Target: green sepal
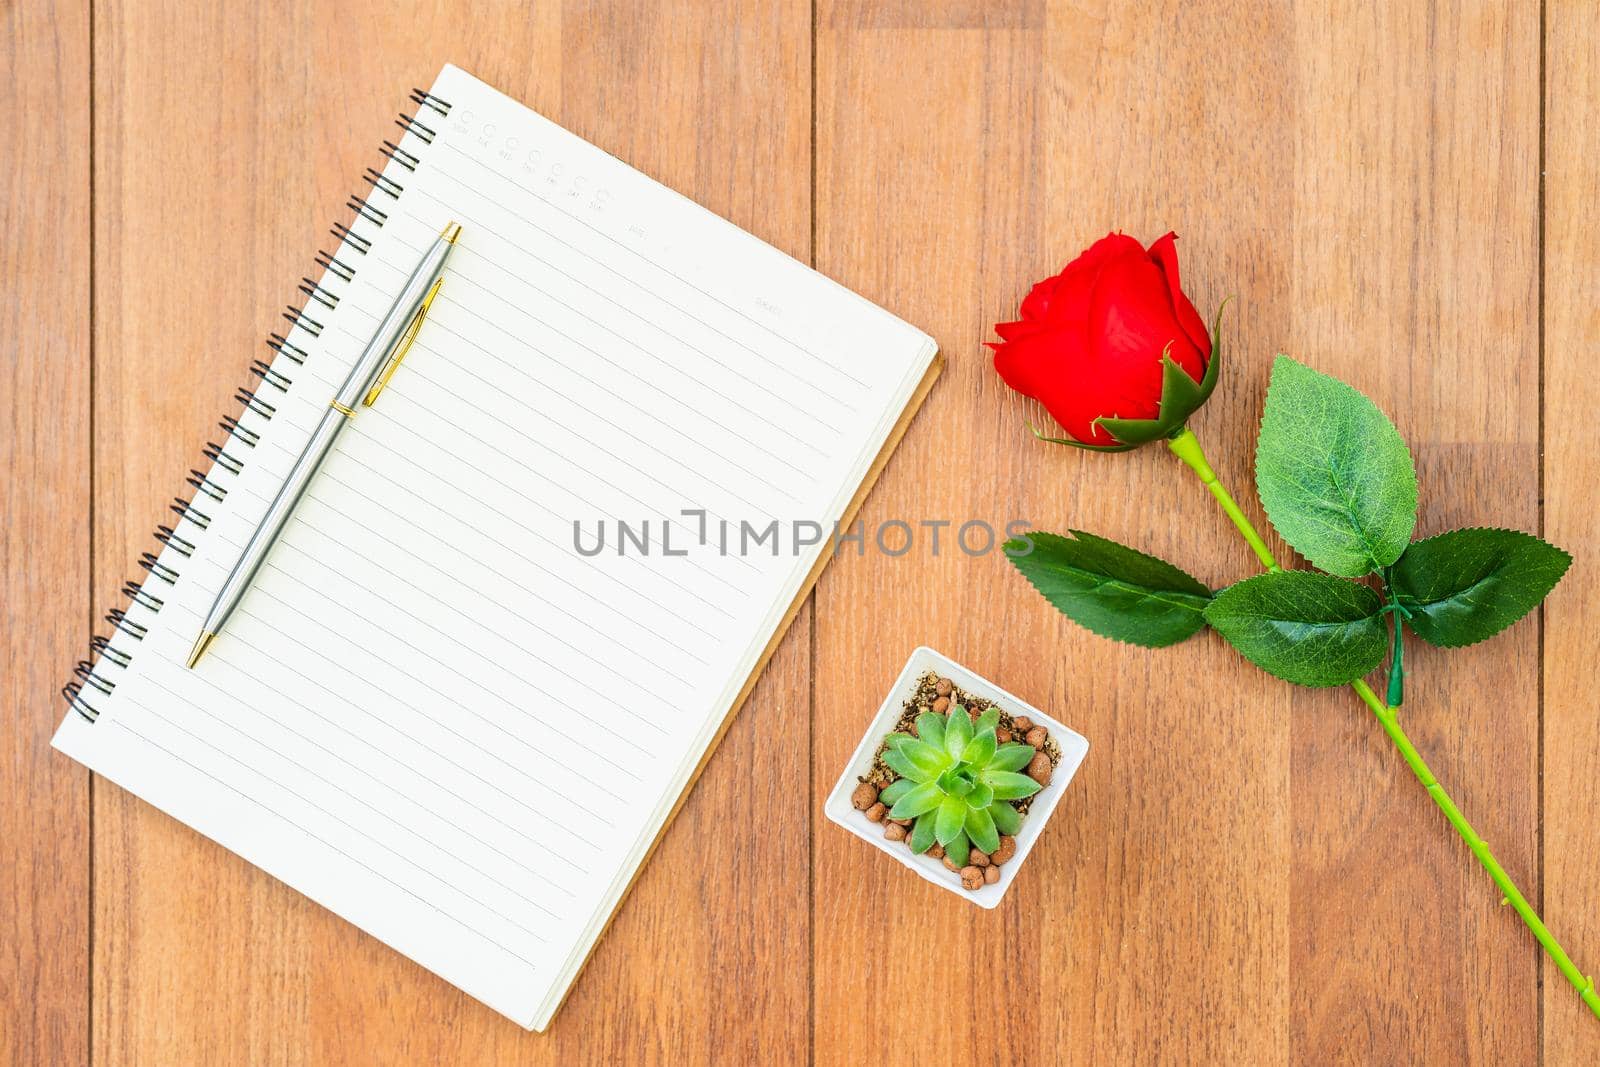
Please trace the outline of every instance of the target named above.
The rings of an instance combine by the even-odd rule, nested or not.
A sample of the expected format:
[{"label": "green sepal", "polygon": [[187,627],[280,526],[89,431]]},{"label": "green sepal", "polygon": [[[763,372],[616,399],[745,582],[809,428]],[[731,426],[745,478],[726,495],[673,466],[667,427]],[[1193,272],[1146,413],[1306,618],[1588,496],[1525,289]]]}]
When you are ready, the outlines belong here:
[{"label": "green sepal", "polygon": [[1005,835],[1015,835],[1021,827],[1021,816],[1013,805],[1004,801],[998,801],[991,804],[988,809],[990,816],[994,823],[998,832]]},{"label": "green sepal", "polygon": [[1170,357],[1170,342],[1162,354],[1162,388],[1157,417],[1153,419],[1124,419],[1102,416],[1094,423],[1113,436],[1118,443],[1111,445],[1100,445],[1082,442],[1070,437],[1048,437],[1030,424],[1033,435],[1043,441],[1099,452],[1123,452],[1162,437],[1169,437],[1179,432],[1193,413],[1209,399],[1217,384],[1221,359],[1219,331],[1222,313],[1228,302],[1224,300],[1214,315],[1211,332],[1212,351],[1201,380],[1197,382]]},{"label": "green sepal", "polygon": [[1163,353],[1163,385],[1157,418],[1146,420],[1101,417],[1094,422],[1121,442],[1134,447],[1160,438],[1172,436],[1182,429],[1191,415],[1208,399],[1216,385],[1220,360],[1215,345],[1202,380],[1198,383],[1167,354]]},{"label": "green sepal", "polygon": [[1040,441],[1068,446],[1089,451],[1111,453],[1116,453],[1129,451],[1138,446],[1133,444],[1097,445],[1078,441],[1070,437],[1054,437],[1048,436],[1030,422],[1028,426],[1033,435]]}]

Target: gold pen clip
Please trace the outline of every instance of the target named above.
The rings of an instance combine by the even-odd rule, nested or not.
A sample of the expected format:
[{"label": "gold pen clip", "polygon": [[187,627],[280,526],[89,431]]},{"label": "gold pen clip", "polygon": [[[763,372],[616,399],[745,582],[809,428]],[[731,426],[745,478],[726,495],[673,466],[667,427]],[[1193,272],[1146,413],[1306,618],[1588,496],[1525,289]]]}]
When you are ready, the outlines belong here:
[{"label": "gold pen clip", "polygon": [[430,306],[440,289],[443,277],[436,279],[419,307],[415,316],[407,328],[391,357],[363,400],[364,406],[371,406],[377,397],[386,386],[417,337]]}]

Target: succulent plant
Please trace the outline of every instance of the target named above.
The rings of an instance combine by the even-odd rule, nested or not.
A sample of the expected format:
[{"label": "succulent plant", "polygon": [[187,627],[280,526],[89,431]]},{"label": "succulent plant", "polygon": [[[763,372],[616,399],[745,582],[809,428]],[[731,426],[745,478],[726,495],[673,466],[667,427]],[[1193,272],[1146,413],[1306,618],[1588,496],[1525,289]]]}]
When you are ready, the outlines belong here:
[{"label": "succulent plant", "polygon": [[989,854],[999,847],[999,834],[1016,834],[1021,818],[1011,801],[1027,798],[1042,788],[1035,780],[1017,771],[1028,764],[1036,752],[1032,746],[1016,742],[998,744],[996,734],[1000,712],[992,707],[975,720],[958,704],[946,716],[929,710],[915,720],[916,736],[898,731],[887,736],[883,759],[900,777],[884,789],[879,799],[890,806],[888,818],[915,820],[909,843],[913,852],[924,853],[937,841],[953,864],[965,867],[972,844]]}]

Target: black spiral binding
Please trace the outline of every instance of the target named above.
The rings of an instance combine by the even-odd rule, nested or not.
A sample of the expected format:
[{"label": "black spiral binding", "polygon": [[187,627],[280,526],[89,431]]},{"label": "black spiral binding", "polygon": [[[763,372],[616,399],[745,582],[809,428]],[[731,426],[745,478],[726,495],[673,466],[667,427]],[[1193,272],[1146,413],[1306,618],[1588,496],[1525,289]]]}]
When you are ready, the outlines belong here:
[{"label": "black spiral binding", "polygon": [[[162,551],[141,553],[138,564],[146,574],[142,581],[126,581],[122,588],[127,607],[111,609],[104,617],[113,632],[90,638],[90,658],[78,662],[62,694],[70,708],[92,723],[100,714],[91,700],[96,694],[109,696],[116,687],[114,672],[131,666],[133,653],[127,643],[145,640],[152,620],[182,576],[178,567],[197,550],[198,533],[210,527],[213,506],[226,500],[228,479],[241,474],[262,433],[250,424],[270,421],[293,384],[292,371],[312,357],[311,343],[321,335],[325,324],[317,316],[335,310],[341,296],[329,286],[353,282],[360,258],[370,251],[373,241],[356,227],[381,228],[390,216],[386,207],[405,193],[404,183],[371,167],[361,177],[369,188],[365,195],[352,195],[346,205],[355,214],[350,223],[336,222],[331,231],[338,242],[332,252],[318,251],[314,260],[324,272],[320,280],[304,277],[298,287],[305,303],[285,308],[288,331],[270,333],[267,342],[275,357],[270,361],[256,359],[250,367],[255,383],[234,393],[242,411],[222,417],[223,441],[208,443],[202,452],[212,462],[208,471],[191,470],[186,480],[195,493],[190,499],[175,498],[169,509],[178,517],[174,524],[158,526],[154,535]],[[409,175],[421,165],[420,151],[435,140],[438,120],[448,117],[452,105],[423,90],[414,88],[409,96],[416,114],[399,113],[395,123],[404,131],[398,142],[384,139],[380,152]]]}]

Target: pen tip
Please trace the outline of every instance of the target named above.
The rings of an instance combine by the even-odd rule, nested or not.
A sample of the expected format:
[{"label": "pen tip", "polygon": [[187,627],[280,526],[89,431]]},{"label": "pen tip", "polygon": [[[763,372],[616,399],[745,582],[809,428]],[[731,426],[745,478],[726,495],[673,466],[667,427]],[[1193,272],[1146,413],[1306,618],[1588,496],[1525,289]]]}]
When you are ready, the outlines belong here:
[{"label": "pen tip", "polygon": [[457,240],[461,232],[461,226],[457,223],[451,220],[443,229],[440,236],[445,242],[453,245]]},{"label": "pen tip", "polygon": [[190,669],[194,668],[216,637],[216,633],[202,632],[197,639],[188,658],[186,666]]}]

